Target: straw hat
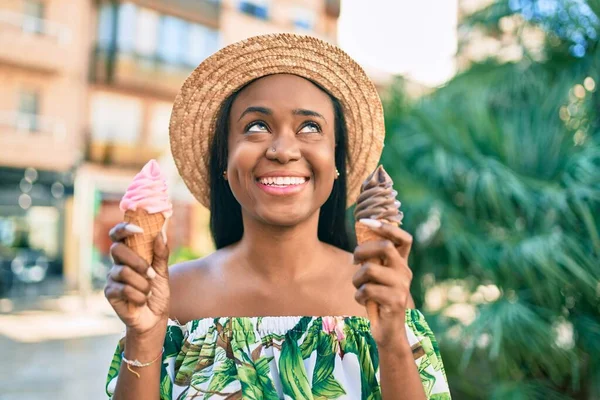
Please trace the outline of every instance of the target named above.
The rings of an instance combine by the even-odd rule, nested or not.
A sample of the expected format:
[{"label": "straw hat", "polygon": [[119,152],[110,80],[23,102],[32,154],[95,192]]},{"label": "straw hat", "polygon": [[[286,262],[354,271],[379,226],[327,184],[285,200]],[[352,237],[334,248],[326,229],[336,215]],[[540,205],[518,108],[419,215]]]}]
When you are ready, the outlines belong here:
[{"label": "straw hat", "polygon": [[382,105],[376,89],[360,66],[339,48],[313,37],[283,33],[252,37],[225,47],[202,62],[186,80],[175,100],[170,122],[170,141],[172,154],[180,175],[193,195],[206,207],[210,206],[209,171],[210,144],[215,131],[216,120],[222,103],[237,90],[257,78],[282,73],[298,75],[315,82],[339,100],[343,108],[348,135],[347,191],[348,207],[355,202],[362,182],[377,165],[382,151],[385,131]]}]

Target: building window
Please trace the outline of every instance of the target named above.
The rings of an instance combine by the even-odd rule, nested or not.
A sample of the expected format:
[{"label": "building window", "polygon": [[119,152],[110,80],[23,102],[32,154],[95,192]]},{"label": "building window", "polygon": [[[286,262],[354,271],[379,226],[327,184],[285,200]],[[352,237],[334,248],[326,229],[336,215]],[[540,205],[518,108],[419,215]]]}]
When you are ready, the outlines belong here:
[{"label": "building window", "polygon": [[168,149],[169,145],[169,125],[172,108],[172,104],[167,102],[155,103],[151,109],[150,136],[150,144],[153,148],[161,150]]},{"label": "building window", "polygon": [[189,26],[189,24],[181,19],[170,16],[162,16],[160,23],[157,56],[163,61],[169,64],[178,64],[183,62],[185,58],[186,45],[187,41],[187,33]]},{"label": "building window", "polygon": [[37,91],[28,89],[22,89],[19,94],[17,120],[17,129],[20,130],[30,132],[34,132],[39,130],[39,94]]},{"label": "building window", "polygon": [[160,14],[151,10],[142,8],[138,10],[136,25],[135,50],[137,54],[146,57],[152,57],[155,55],[156,51],[158,36],[158,30],[160,19]]},{"label": "building window", "polygon": [[116,11],[116,7],[112,4],[107,3],[103,3],[99,11],[98,17],[97,36],[98,47],[101,49],[106,50],[111,47],[114,34],[114,28]]},{"label": "building window", "polygon": [[295,28],[306,31],[311,31],[314,29],[315,23],[316,18],[315,13],[313,10],[301,7],[297,7],[293,9],[293,17],[292,17]]},{"label": "building window", "polygon": [[155,11],[137,6],[131,3],[126,3],[116,6],[112,4],[104,3],[99,10],[97,36],[98,48],[104,50],[110,50],[116,40],[118,54],[124,55],[133,55],[146,60],[158,61],[168,65],[195,67],[220,47],[219,32],[200,24],[189,22],[183,19],[168,15],[161,14]]},{"label": "building window", "polygon": [[256,17],[260,19],[267,20],[268,18],[268,0],[240,0],[239,5],[239,10],[243,13]]},{"label": "building window", "polygon": [[187,48],[184,54],[186,64],[194,68],[209,56],[218,50],[219,46],[219,35],[218,31],[211,29],[199,24],[190,24],[187,39]]},{"label": "building window", "polygon": [[130,3],[125,3],[120,6],[118,13],[117,40],[117,46],[119,51],[125,53],[129,53],[133,51],[135,47],[136,33],[136,21],[137,7]]},{"label": "building window", "polygon": [[44,30],[44,5],[41,1],[37,0],[25,0],[23,3],[23,13],[24,15],[22,29],[26,32],[41,34]]},{"label": "building window", "polygon": [[136,98],[108,93],[95,93],[91,100],[91,127],[92,139],[99,142],[123,144],[128,145],[136,145],[139,141],[142,124],[143,112],[141,102]]}]

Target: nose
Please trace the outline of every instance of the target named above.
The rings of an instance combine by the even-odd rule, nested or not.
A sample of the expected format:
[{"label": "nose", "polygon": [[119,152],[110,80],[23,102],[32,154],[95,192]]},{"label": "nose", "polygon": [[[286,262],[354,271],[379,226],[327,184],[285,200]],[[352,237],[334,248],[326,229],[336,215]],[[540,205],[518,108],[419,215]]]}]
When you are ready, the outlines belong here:
[{"label": "nose", "polygon": [[285,164],[289,162],[299,160],[301,156],[300,148],[294,133],[290,134],[284,133],[286,134],[277,135],[272,141],[266,152],[267,158],[274,161],[277,161],[282,164]]}]

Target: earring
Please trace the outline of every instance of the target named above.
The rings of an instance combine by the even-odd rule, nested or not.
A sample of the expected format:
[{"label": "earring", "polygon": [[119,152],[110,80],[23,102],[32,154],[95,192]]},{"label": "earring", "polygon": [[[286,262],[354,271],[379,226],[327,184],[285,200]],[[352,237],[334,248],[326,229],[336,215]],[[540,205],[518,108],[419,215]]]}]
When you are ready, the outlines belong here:
[{"label": "earring", "polygon": [[338,179],[340,175],[339,171],[336,167],[336,175],[335,179]]},{"label": "earring", "polygon": [[227,180],[227,171],[225,171],[224,170],[223,175],[224,180]]}]

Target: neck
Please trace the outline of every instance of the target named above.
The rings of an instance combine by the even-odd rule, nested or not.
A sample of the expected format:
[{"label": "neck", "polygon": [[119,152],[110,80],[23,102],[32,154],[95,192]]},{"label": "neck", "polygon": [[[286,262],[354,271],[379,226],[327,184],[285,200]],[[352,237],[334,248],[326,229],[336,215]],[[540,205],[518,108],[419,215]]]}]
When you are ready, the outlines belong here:
[{"label": "neck", "polygon": [[318,231],[319,211],[301,224],[286,227],[271,225],[247,216],[243,215],[244,232],[243,236],[237,247],[240,252],[241,259],[245,260],[246,267],[251,269],[268,280],[290,280],[299,279],[320,268],[316,261],[320,259],[324,245],[318,240]]}]

